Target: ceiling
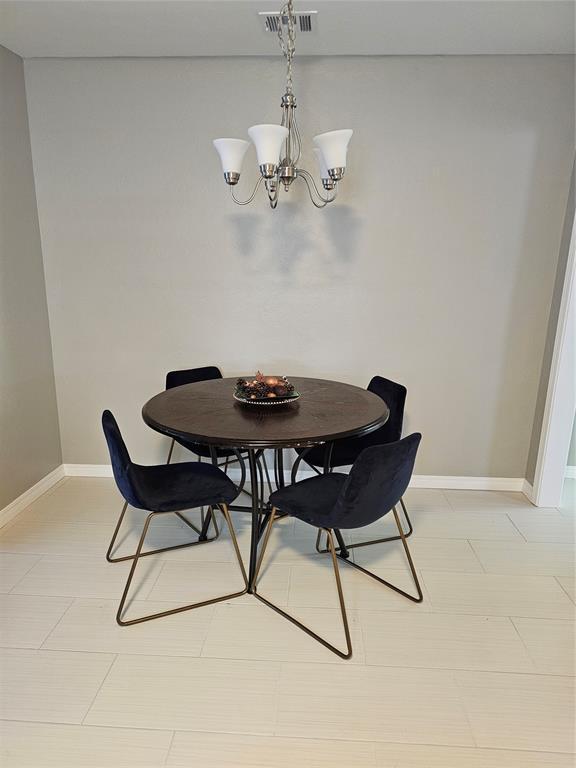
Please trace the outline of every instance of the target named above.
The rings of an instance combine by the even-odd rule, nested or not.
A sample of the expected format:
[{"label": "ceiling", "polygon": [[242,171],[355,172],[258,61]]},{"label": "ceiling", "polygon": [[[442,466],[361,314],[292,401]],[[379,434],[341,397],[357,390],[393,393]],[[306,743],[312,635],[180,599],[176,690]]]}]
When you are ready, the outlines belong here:
[{"label": "ceiling", "polygon": [[[23,57],[100,57],[264,55],[276,54],[278,50],[275,34],[264,31],[257,11],[278,11],[282,0],[0,0],[0,43]],[[511,54],[549,54],[574,53],[575,0],[295,0],[295,11],[318,10],[316,31],[297,35],[297,53],[310,55]]]}]

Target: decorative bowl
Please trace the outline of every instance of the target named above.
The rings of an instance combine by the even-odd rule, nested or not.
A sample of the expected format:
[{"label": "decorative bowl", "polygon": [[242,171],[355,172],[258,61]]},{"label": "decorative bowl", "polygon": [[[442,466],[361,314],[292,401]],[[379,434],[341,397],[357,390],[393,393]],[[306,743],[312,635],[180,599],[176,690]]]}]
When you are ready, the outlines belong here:
[{"label": "decorative bowl", "polygon": [[251,405],[262,405],[266,406],[286,404],[297,400],[300,396],[291,383],[285,376],[265,375],[258,371],[253,379],[241,378],[237,379],[234,397],[238,402]]}]

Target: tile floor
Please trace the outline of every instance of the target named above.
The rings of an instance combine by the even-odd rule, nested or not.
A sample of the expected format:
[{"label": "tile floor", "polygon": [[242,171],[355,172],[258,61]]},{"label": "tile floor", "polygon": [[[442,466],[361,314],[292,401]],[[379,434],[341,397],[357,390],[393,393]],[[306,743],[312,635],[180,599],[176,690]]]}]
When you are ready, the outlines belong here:
[{"label": "tile floor", "polygon": [[[49,491],[0,532],[1,767],[6,768],[156,768],[160,767],[241,768],[569,768],[574,765],[574,514],[568,499],[559,509],[536,510],[521,494],[411,489],[406,498],[416,530],[410,542],[425,594],[424,604],[414,605],[350,569],[341,568],[355,652],[351,662],[343,662],[249,596],[145,624],[120,629],[113,618],[129,565],[106,563],[104,555],[121,503],[111,479],[68,478]],[[275,530],[261,590],[340,644],[339,620],[329,562],[314,553],[314,533],[296,521],[282,520]],[[228,536],[214,543],[144,560],[130,610],[133,615],[236,589],[240,582]],[[410,581],[398,545],[354,550],[358,562],[408,587]],[[151,531],[151,547],[183,541],[190,531],[182,523],[161,519]],[[143,513],[133,510],[121,544],[122,551],[133,549]],[[250,529],[246,515],[233,515],[243,551],[247,553]],[[370,527],[375,532],[389,530],[389,521]]]}]

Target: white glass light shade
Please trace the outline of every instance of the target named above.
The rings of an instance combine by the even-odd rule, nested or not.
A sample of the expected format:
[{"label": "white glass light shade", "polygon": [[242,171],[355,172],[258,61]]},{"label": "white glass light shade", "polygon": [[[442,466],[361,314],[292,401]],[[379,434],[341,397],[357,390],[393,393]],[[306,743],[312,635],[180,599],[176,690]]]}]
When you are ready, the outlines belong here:
[{"label": "white glass light shade", "polygon": [[325,165],[327,169],[346,168],[347,148],[353,133],[351,128],[327,132],[316,136],[313,139],[315,146],[320,149]]},{"label": "white glass light shade", "polygon": [[315,156],[319,167],[320,175],[322,179],[328,179],[330,178],[327,166],[326,165],[321,151],[317,146],[313,150]]},{"label": "white glass light shade", "polygon": [[223,173],[236,173],[240,175],[245,154],[250,145],[248,141],[238,139],[226,138],[214,139],[213,144],[217,151],[220,157]]},{"label": "white glass light shade", "polygon": [[272,165],[277,166],[279,162],[282,145],[288,135],[288,130],[286,127],[274,124],[262,124],[253,126],[248,129],[248,133],[256,148],[258,162],[259,166],[266,165]]}]

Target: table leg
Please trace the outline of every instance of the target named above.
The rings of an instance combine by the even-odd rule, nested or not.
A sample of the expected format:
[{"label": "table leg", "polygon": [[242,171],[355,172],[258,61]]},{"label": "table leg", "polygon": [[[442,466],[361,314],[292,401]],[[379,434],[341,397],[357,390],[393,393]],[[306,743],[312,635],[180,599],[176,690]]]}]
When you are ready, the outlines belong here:
[{"label": "table leg", "polygon": [[323,470],[324,474],[328,474],[331,469],[331,461],[333,449],[333,443],[331,442],[325,444],[324,461],[324,465]]},{"label": "table leg", "polygon": [[260,517],[261,509],[260,502],[258,477],[257,456],[255,450],[248,450],[248,456],[250,479],[252,495],[252,516],[250,557],[248,579],[248,593],[252,594],[256,569],[259,537],[260,525]]},{"label": "table leg", "polygon": [[[213,517],[215,525],[216,525],[216,521],[215,514],[211,507],[209,507],[206,516],[204,512],[204,507],[201,508],[201,520],[202,524],[201,533],[199,537],[200,541],[207,541],[208,530],[210,523]],[[210,446],[210,455],[213,466],[218,466],[218,462],[216,449],[212,446]],[[199,455],[199,462],[202,462],[202,457]],[[216,527],[216,531],[218,532],[218,528]]]},{"label": "table leg", "polygon": [[278,474],[277,483],[279,488],[283,488],[285,485],[284,476],[284,472],[283,449],[281,448],[277,450],[277,458]]}]

